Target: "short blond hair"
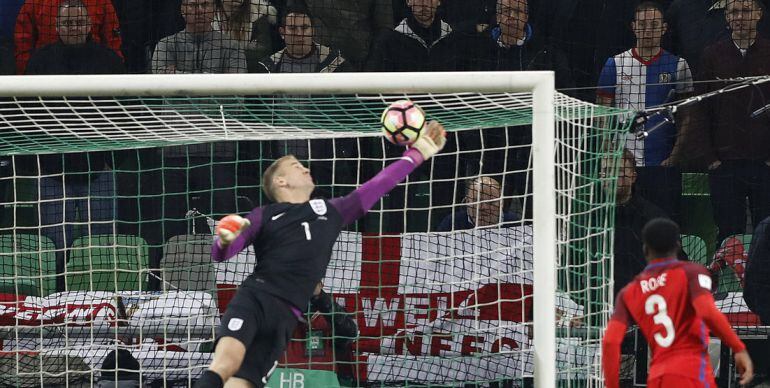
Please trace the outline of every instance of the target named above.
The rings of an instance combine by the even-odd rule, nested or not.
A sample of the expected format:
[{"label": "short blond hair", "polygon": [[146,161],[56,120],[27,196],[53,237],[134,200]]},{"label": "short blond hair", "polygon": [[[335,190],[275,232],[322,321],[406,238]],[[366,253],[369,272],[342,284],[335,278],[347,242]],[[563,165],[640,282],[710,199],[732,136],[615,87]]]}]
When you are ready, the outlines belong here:
[{"label": "short blond hair", "polygon": [[275,177],[280,175],[279,171],[281,166],[285,160],[292,159],[296,159],[295,155],[290,154],[282,157],[274,161],[264,172],[262,181],[263,183],[263,191],[267,197],[271,201],[276,202],[277,187],[273,183]]}]

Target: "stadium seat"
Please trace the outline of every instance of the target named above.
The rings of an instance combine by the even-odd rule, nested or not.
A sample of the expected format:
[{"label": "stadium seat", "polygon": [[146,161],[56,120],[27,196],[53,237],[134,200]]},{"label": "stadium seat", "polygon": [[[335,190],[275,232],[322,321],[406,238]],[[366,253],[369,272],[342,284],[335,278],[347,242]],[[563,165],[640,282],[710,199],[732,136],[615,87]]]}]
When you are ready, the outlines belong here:
[{"label": "stadium seat", "polygon": [[683,250],[687,253],[690,261],[704,265],[709,265],[709,260],[707,246],[703,239],[698,236],[692,235],[681,235],[681,242]]},{"label": "stadium seat", "polygon": [[17,228],[21,227],[28,228],[39,228],[39,216],[38,178],[17,177],[0,192],[0,198],[2,198],[2,205],[0,205],[0,227],[7,228]]},{"label": "stadium seat", "polygon": [[161,289],[177,289],[191,291],[215,291],[216,287],[214,269],[211,258],[211,250],[212,236],[204,234],[195,235],[179,235],[170,238],[164,248],[164,255],[161,261],[161,272],[163,280],[169,284],[161,284]]},{"label": "stadium seat", "polygon": [[69,253],[69,258],[66,268],[66,290],[71,291],[126,291],[147,290],[148,246],[142,238],[130,235],[94,235],[80,238],[74,241]]},{"label": "stadium seat", "polygon": [[56,268],[55,247],[53,242],[48,237],[30,234],[8,234],[0,236],[0,293],[15,293],[32,296],[46,296],[56,291],[56,282],[55,278]]},{"label": "stadium seat", "polygon": [[[733,292],[738,292],[742,291],[742,287],[736,275],[731,266],[727,265],[720,271],[718,293]],[[737,239],[743,244],[736,253],[744,254],[745,257],[748,254],[752,238],[752,235],[748,234],[737,234],[726,238],[721,244],[720,249],[725,248],[726,245],[733,241],[733,238]]]}]

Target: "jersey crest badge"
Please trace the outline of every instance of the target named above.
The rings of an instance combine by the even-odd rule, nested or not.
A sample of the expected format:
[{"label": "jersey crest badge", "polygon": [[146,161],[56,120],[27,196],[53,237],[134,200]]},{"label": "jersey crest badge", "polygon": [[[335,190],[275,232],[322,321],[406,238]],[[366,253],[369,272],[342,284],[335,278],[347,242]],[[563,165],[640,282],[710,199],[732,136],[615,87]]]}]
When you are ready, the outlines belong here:
[{"label": "jersey crest badge", "polygon": [[236,331],[240,330],[244,322],[242,319],[238,318],[232,318],[228,323],[228,329],[231,331]]},{"label": "jersey crest badge", "polygon": [[327,212],[327,207],[325,202],[321,199],[314,199],[309,201],[311,207],[314,212],[318,215],[325,215]]},{"label": "jersey crest badge", "polygon": [[659,74],[659,78],[658,82],[661,83],[670,83],[672,78],[670,73],[664,72],[663,72]]},{"label": "jersey crest badge", "polygon": [[622,72],[621,74],[621,78],[622,80],[627,82],[631,82],[633,78],[632,75],[628,74]]}]

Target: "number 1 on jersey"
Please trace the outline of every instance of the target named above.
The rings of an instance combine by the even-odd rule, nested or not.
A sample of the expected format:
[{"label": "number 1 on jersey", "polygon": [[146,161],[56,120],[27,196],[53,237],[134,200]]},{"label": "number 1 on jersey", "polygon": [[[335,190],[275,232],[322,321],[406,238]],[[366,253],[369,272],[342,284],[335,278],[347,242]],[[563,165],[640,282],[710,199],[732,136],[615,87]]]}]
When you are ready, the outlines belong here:
[{"label": "number 1 on jersey", "polygon": [[655,332],[654,339],[661,347],[666,348],[670,346],[673,342],[675,337],[675,331],[672,320],[667,314],[667,305],[665,300],[661,295],[653,294],[648,297],[645,302],[645,313],[649,315],[655,314],[653,317],[653,323],[663,325],[665,332],[665,336]]},{"label": "number 1 on jersey", "polygon": [[312,239],[312,238],[308,222],[302,222],[301,224],[304,228],[306,238],[308,241]]}]

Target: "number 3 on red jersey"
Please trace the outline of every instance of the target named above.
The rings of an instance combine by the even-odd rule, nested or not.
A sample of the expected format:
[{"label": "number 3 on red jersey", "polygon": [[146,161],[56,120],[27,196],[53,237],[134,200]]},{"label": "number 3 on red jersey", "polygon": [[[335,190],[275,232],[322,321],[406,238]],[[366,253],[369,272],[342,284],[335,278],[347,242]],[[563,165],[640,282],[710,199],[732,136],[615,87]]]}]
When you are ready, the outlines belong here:
[{"label": "number 3 on red jersey", "polygon": [[667,313],[667,305],[665,299],[660,295],[656,294],[652,294],[645,300],[645,313],[648,315],[653,315],[653,322],[656,324],[662,325],[665,330],[665,335],[658,333],[654,333],[654,339],[658,345],[664,348],[668,348],[673,343],[675,336],[675,331],[672,320]]}]

